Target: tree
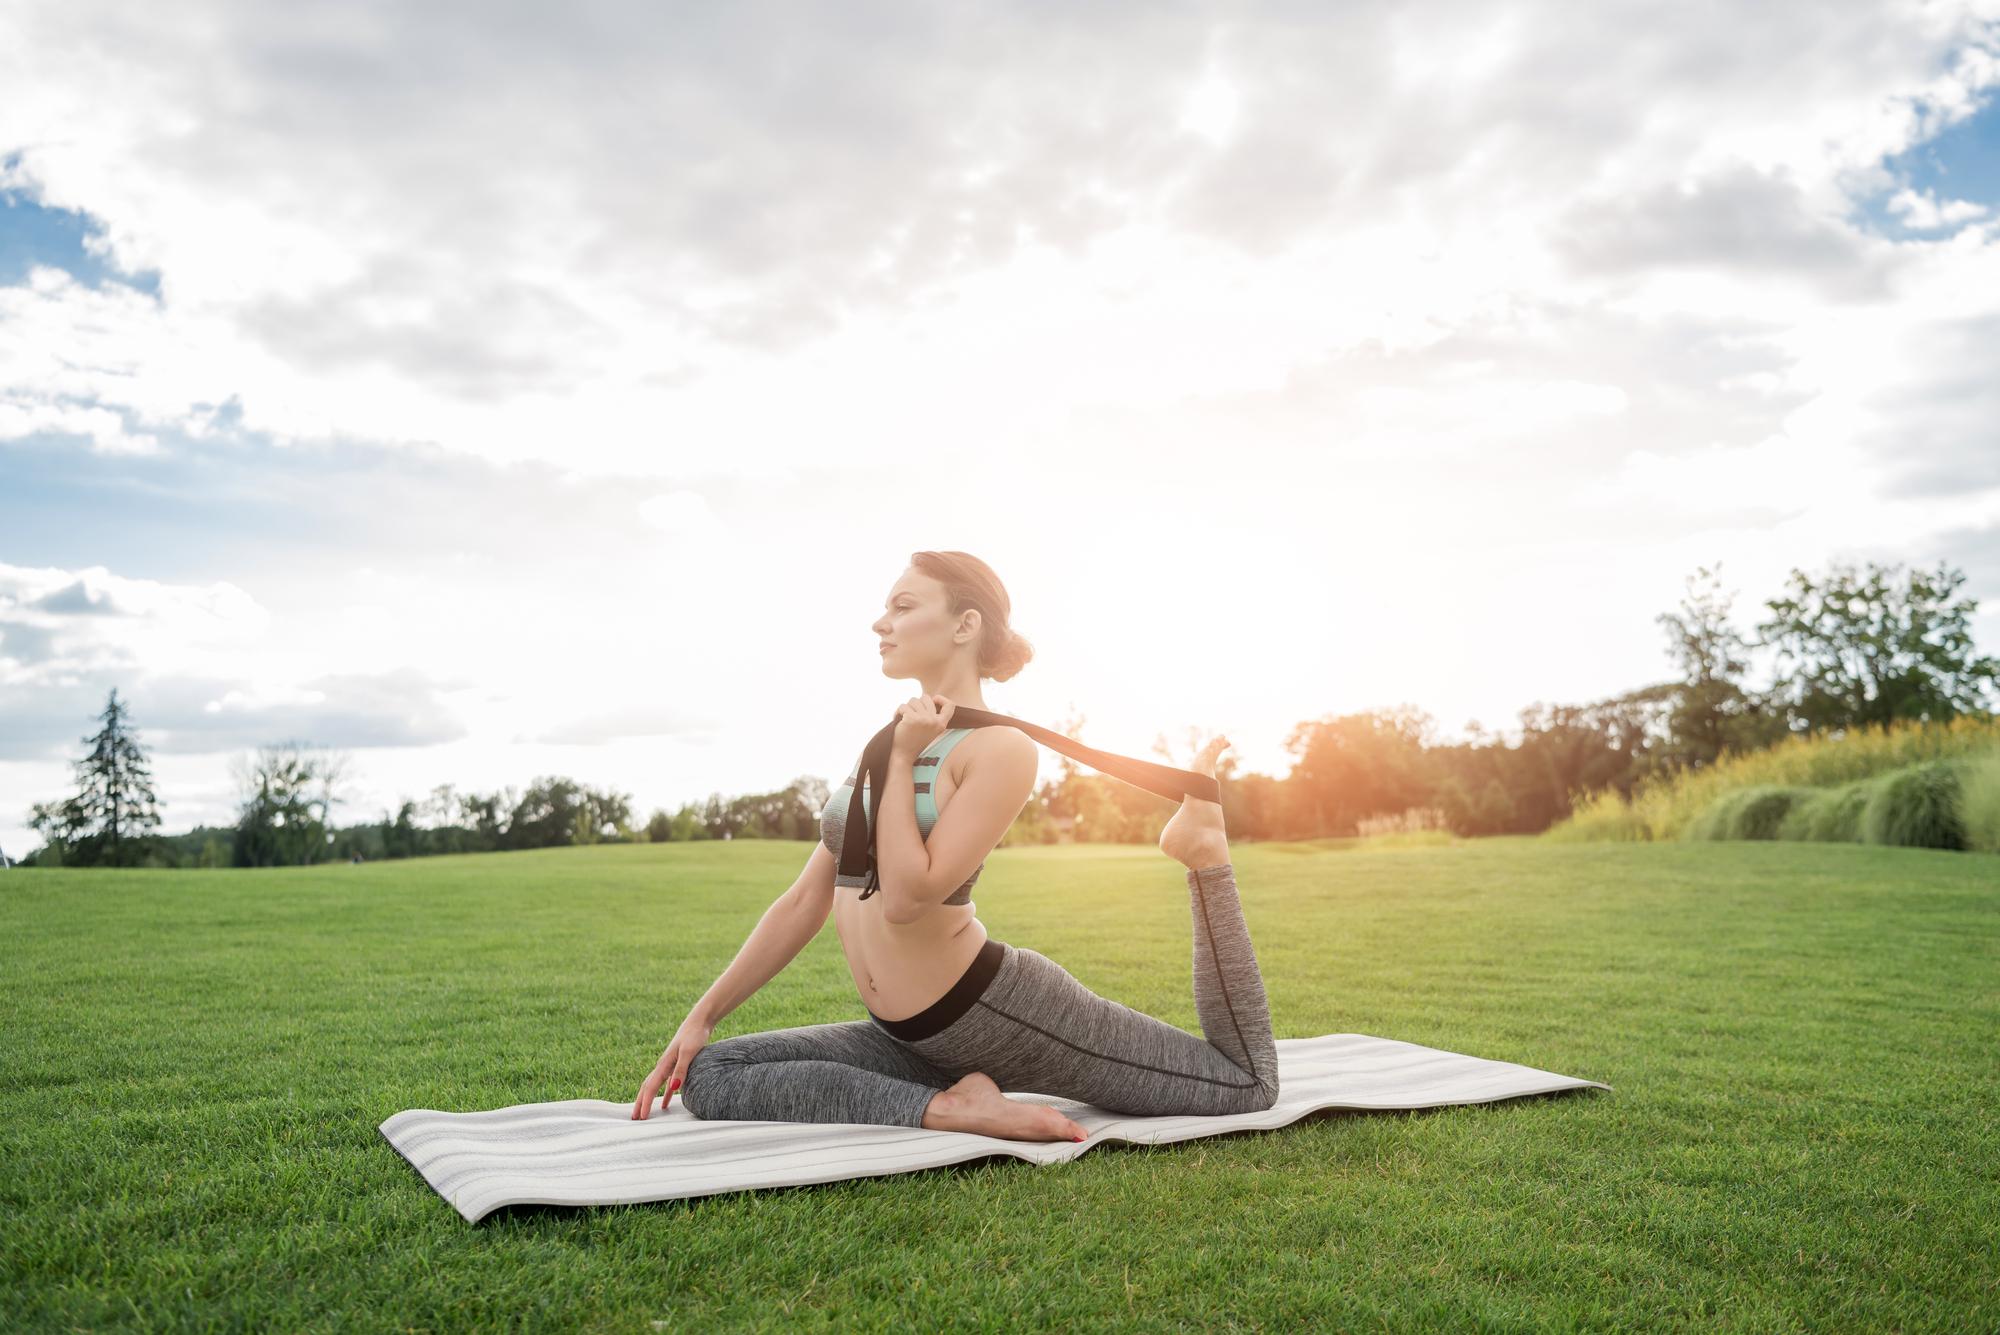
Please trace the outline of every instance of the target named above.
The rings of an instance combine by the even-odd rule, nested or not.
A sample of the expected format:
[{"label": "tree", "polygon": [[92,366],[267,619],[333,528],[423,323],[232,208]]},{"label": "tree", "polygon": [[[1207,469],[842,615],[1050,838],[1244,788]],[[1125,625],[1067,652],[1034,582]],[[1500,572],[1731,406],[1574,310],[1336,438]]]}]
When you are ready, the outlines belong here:
[{"label": "tree", "polygon": [[1411,705],[1301,723],[1286,737],[1286,749],[1298,757],[1288,783],[1299,788],[1299,814],[1306,818],[1311,835],[1350,835],[1361,818],[1429,804],[1438,779],[1426,750],[1434,731],[1434,720]]},{"label": "tree", "polygon": [[[500,846],[509,849],[538,848],[588,844],[629,838],[630,796],[610,790],[599,791],[565,777],[536,779],[520,797],[499,834]],[[466,802],[467,809],[479,810],[484,799]]]},{"label": "tree", "polygon": [[673,816],[668,837],[670,841],[680,842],[709,840],[711,836],[701,808],[689,804],[684,806]]},{"label": "tree", "polygon": [[819,837],[818,818],[830,795],[826,781],[814,776],[800,776],[785,788],[771,793],[746,795],[728,799],[714,793],[701,808],[684,808],[682,814],[699,821],[705,833],[683,833],[681,816],[675,817],[671,838],[752,838],[814,840]]},{"label": "tree", "polygon": [[60,803],[35,805],[30,823],[46,840],[58,863],[88,866],[132,866],[144,860],[153,847],[150,832],[160,824],[157,799],[153,791],[146,750],[136,739],[127,704],[119,699],[115,687],[109,694],[98,734],[83,740],[92,750],[74,765],[79,792]]},{"label": "tree", "polygon": [[235,867],[259,867],[312,864],[328,857],[329,833],[326,825],[332,808],[339,800],[335,793],[345,767],[342,758],[333,753],[292,742],[260,749],[255,758],[237,762],[236,778],[243,795],[233,854]]},{"label": "tree", "polygon": [[1770,741],[1783,723],[1773,724],[1758,702],[1742,685],[1751,646],[1729,620],[1735,594],[1723,589],[1719,563],[1713,567],[1700,567],[1688,579],[1679,612],[1662,613],[1657,619],[1670,640],[1669,654],[1682,674],[1679,685],[1645,691],[1666,706],[1664,743],[1657,748],[1655,762],[1668,769],[1700,768],[1714,763],[1725,751],[1749,750]]},{"label": "tree", "polygon": [[1520,713],[1521,735],[1513,745],[1472,725],[1467,743],[1430,748],[1427,761],[1441,774],[1431,802],[1443,811],[1450,828],[1463,835],[1538,832],[1568,814],[1577,795],[1606,787],[1627,793],[1650,764],[1662,707],[1649,690],[1585,705],[1533,705]]},{"label": "tree", "polygon": [[1964,573],[1941,564],[1932,572],[1870,562],[1864,570],[1838,563],[1820,578],[1793,570],[1784,597],[1769,600],[1770,619],[1757,626],[1763,643],[1778,650],[1778,673],[1773,693],[1804,729],[1843,729],[1900,720],[1945,721],[1962,714],[1987,712],[2000,661],[1976,655],[1968,623],[1978,600],[1954,597],[1966,581]]}]

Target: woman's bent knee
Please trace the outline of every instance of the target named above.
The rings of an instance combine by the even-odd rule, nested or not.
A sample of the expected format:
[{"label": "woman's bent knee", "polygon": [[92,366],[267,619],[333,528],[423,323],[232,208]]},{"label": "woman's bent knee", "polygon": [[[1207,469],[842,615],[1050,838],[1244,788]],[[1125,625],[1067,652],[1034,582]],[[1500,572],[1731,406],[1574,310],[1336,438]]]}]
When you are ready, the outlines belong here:
[{"label": "woman's bent knee", "polygon": [[1262,1081],[1243,1091],[1238,1101],[1238,1106],[1230,1110],[1235,1113],[1251,1113],[1265,1111],[1275,1105],[1279,1094],[1279,1087],[1275,1081]]},{"label": "woman's bent knee", "polygon": [[706,1047],[691,1060],[679,1092],[683,1109],[700,1119],[708,1119],[715,1114],[715,1104],[721,1082],[720,1078],[730,1064],[725,1054],[718,1057],[714,1047]]}]

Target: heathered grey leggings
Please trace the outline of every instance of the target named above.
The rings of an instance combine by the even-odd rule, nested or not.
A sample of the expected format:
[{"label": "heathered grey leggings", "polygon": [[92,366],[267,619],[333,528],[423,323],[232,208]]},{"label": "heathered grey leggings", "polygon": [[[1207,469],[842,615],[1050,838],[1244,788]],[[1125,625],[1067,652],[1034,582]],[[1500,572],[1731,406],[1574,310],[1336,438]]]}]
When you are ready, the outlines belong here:
[{"label": "heathered grey leggings", "polygon": [[1278,1094],[1277,1060],[1265,994],[1230,865],[1188,873],[1193,921],[1194,997],[1205,1040],[1090,992],[1052,961],[1031,950],[1006,947],[1004,961],[983,994],[958,1020],[931,1037],[905,1043],[869,1020],[744,1035],[707,1046],[692,1061],[681,1092],[683,1106],[703,1119],[918,1125],[932,1096],[970,1073],[983,1072],[1005,1089],[1076,1099],[1109,1111],[1135,1115],[1216,1115],[1269,1108]]}]

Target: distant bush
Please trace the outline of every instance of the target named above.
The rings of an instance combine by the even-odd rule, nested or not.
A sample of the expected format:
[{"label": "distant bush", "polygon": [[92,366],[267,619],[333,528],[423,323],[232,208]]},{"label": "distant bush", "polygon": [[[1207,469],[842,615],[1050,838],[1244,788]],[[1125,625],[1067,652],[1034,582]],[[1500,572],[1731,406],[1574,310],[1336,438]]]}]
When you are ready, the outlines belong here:
[{"label": "distant bush", "polygon": [[2000,719],[1964,717],[1941,724],[1906,723],[1839,733],[1793,736],[1764,751],[1727,755],[1712,765],[1653,778],[1636,787],[1629,802],[1610,790],[1579,802],[1571,818],[1553,827],[1546,837],[1561,842],[1679,839],[1695,821],[1728,792],[1761,786],[1833,789],[1917,765],[1942,760],[1970,760],[2000,752]]},{"label": "distant bush", "polygon": [[1864,811],[1861,824],[1864,842],[1897,846],[1961,850],[1966,847],[1966,830],[1959,812],[1960,766],[1949,762],[1938,762],[1898,771],[1875,784]]},{"label": "distant bush", "polygon": [[1961,775],[1960,810],[1964,824],[1967,847],[1973,851],[2000,853],[2000,756],[1966,765]]},{"label": "distant bush", "polygon": [[1871,793],[1880,781],[1867,781],[1828,789],[1809,790],[1811,795],[1791,809],[1779,831],[1779,838],[1798,841],[1863,843],[1862,821]]},{"label": "distant bush", "polygon": [[1689,840],[1776,840],[1792,812],[1818,795],[1811,788],[1759,785],[1725,794],[1690,824],[1683,837]]},{"label": "distant bush", "polygon": [[[2000,760],[1938,761],[1908,767],[1862,782],[1821,789],[1759,785],[1725,793],[1689,823],[1683,837],[1689,840],[1785,840],[1860,843],[1958,850],[1985,845],[1985,834],[1975,845],[1964,801],[1968,776],[1978,775],[1980,802],[1993,802],[1984,784],[2000,794]],[[1988,808],[1981,807],[1981,832],[1990,827]]]}]

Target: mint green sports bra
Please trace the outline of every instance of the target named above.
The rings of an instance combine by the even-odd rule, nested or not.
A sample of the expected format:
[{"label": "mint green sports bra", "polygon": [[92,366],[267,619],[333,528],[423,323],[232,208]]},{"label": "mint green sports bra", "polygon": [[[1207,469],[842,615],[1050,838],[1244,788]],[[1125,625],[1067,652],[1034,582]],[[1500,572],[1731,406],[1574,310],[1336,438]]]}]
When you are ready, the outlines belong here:
[{"label": "mint green sports bra", "polygon": [[[971,734],[972,729],[953,729],[945,732],[922,751],[913,763],[916,815],[920,833],[926,840],[937,822],[939,814],[934,793],[935,777],[943,760],[958,743]],[[858,762],[856,768],[826,802],[822,817],[822,840],[839,863],[843,849],[849,808],[859,767]],[[941,903],[948,905],[961,905],[971,902],[971,890],[983,869],[983,862],[965,882]],[[836,874],[836,885],[844,887],[867,888],[868,877]]]}]

